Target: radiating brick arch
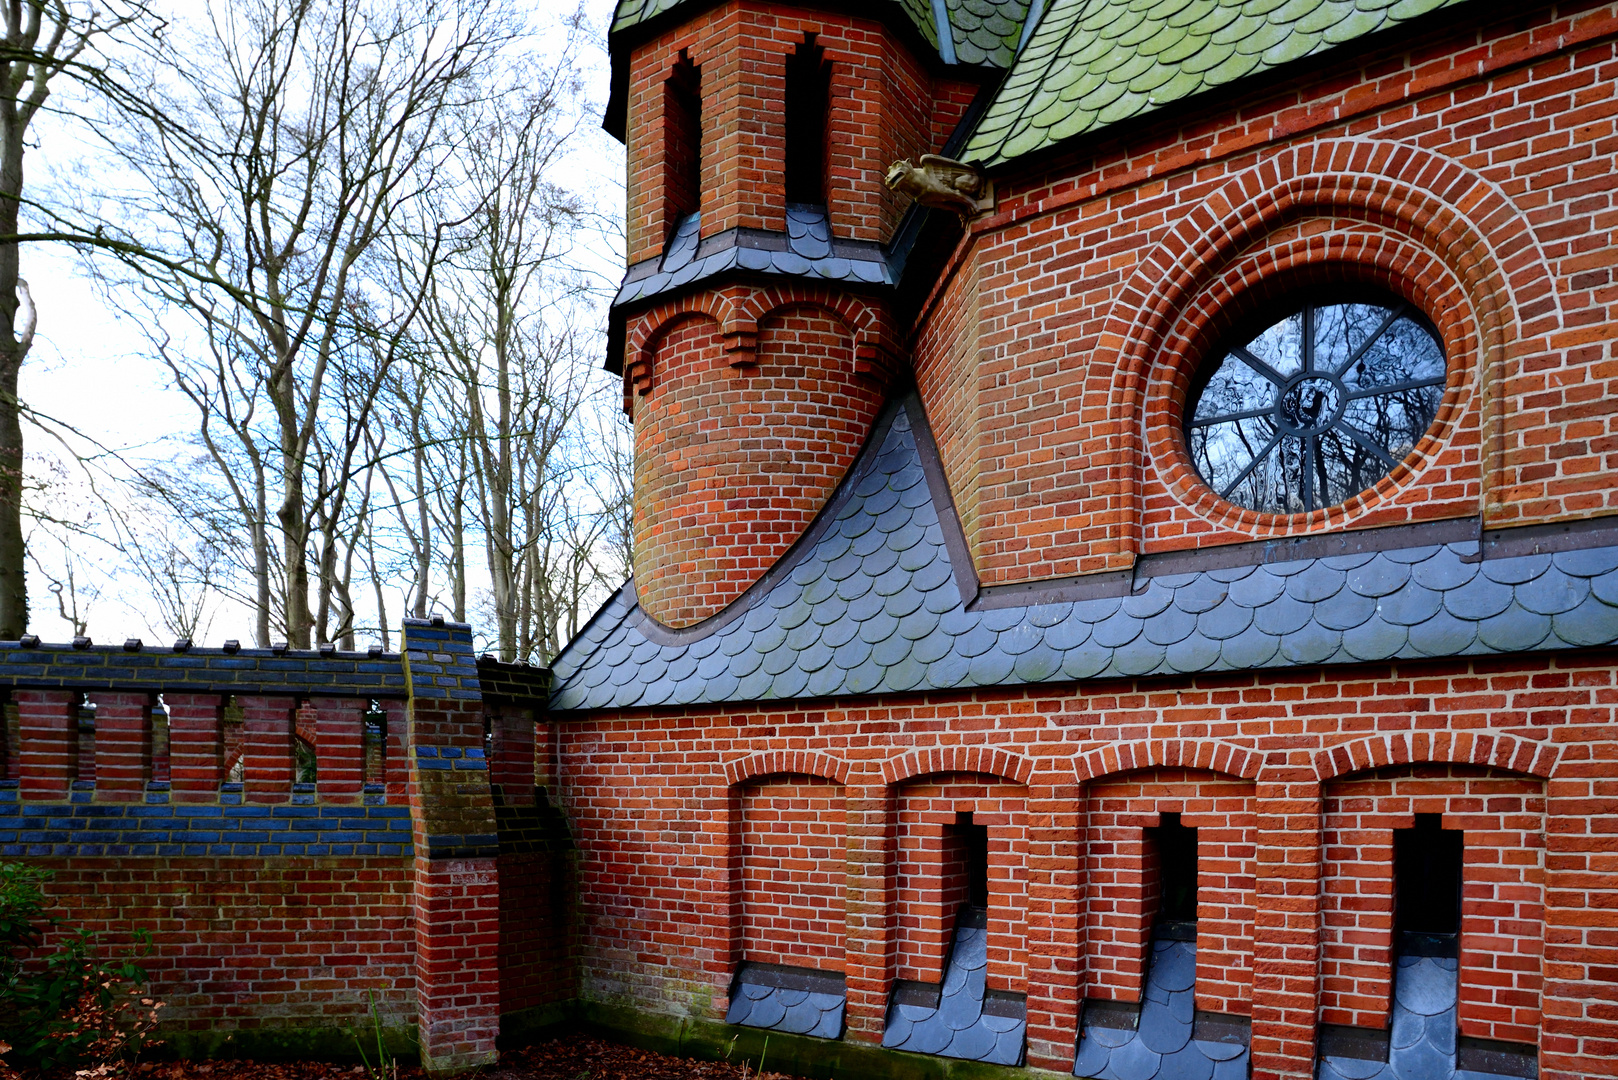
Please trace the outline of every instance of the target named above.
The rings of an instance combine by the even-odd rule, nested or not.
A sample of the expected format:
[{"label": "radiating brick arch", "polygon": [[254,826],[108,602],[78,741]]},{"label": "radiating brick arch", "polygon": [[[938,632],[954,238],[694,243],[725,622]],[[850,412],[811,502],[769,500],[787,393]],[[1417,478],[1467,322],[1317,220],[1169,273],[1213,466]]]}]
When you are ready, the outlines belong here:
[{"label": "radiating brick arch", "polygon": [[1256,779],[1264,758],[1260,752],[1218,740],[1206,739],[1174,739],[1107,743],[1082,752],[1075,758],[1075,771],[1078,782],[1083,783],[1110,774],[1159,767],[1176,767],[1207,770],[1245,779]]},{"label": "radiating brick arch", "polygon": [[740,332],[757,334],[759,325],[772,313],[787,307],[808,306],[822,308],[835,316],[848,328],[854,345],[856,368],[861,374],[874,374],[888,364],[884,340],[894,336],[885,325],[885,310],[855,295],[803,284],[773,286],[746,293],[737,298],[736,315]]},{"label": "radiating brick arch", "polygon": [[884,782],[892,785],[920,776],[933,774],[968,773],[991,775],[1025,785],[1033,773],[1033,761],[992,747],[944,747],[909,752],[884,762],[882,768]]},{"label": "radiating brick arch", "polygon": [[736,316],[734,305],[722,293],[704,292],[681,297],[656,306],[632,319],[627,331],[624,351],[626,384],[634,386],[642,393],[649,389],[653,378],[652,359],[658,345],[666,333],[690,318],[707,318],[716,323],[721,334],[733,333]]},{"label": "radiating brick arch", "polygon": [[848,762],[827,755],[803,751],[770,751],[725,763],[724,768],[727,786],[735,786],[762,776],[788,774],[810,776],[846,785],[850,767]]},{"label": "radiating brick arch", "polygon": [[[1546,256],[1522,211],[1491,181],[1451,159],[1403,143],[1363,139],[1321,139],[1280,150],[1237,175],[1195,207],[1140,261],[1128,282],[1116,293],[1099,339],[1100,350],[1117,356],[1109,404],[1110,416],[1137,418],[1144,404],[1147,369],[1181,310],[1222,267],[1272,230],[1307,215],[1336,215],[1392,225],[1419,240],[1463,281],[1478,305],[1477,317],[1485,333],[1508,345],[1520,338],[1519,316],[1551,324],[1559,319],[1560,302]],[[1123,493],[1130,506],[1140,500],[1144,431],[1133,420],[1123,423]],[[1492,384],[1490,363],[1485,366],[1484,384]]]},{"label": "radiating brick arch", "polygon": [[1432,732],[1398,732],[1366,736],[1317,751],[1313,756],[1313,767],[1321,783],[1345,775],[1392,765],[1429,764],[1463,764],[1504,769],[1542,778],[1551,778],[1557,765],[1560,749],[1555,744],[1508,735],[1467,732],[1436,731]]}]

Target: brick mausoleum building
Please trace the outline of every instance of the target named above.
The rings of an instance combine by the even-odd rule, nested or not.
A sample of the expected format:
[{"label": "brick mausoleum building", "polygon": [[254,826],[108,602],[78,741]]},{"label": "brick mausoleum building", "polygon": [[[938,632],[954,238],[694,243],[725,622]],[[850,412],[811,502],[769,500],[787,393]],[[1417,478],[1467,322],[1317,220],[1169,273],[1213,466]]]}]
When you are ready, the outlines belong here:
[{"label": "brick mausoleum building", "polygon": [[628,145],[628,272],[613,308],[610,356],[636,429],[637,576],[544,674],[472,657],[466,627],[410,623],[401,655],[10,644],[0,655],[13,723],[0,781],[0,853],[52,865],[61,912],[91,927],[156,929],[155,981],[182,1047],[307,1048],[382,990],[385,1022],[437,1071],[488,1062],[497,1043],[566,1022],[825,1078],[1010,1076],[1017,1067],[1112,1080],[1468,1080],[1618,1076],[1618,175],[1618,3],[1343,0],[622,0],[615,20],[609,125]]},{"label": "brick mausoleum building", "polygon": [[615,304],[611,354],[636,432],[636,576],[553,665],[558,798],[578,850],[577,994],[676,1026],[719,1022],[772,1031],[771,1057],[935,1076],[959,1058],[1118,1079],[1618,1076],[1618,494],[1617,5],[1363,0],[622,0],[612,34],[615,88],[607,122],[628,148],[628,272]]}]

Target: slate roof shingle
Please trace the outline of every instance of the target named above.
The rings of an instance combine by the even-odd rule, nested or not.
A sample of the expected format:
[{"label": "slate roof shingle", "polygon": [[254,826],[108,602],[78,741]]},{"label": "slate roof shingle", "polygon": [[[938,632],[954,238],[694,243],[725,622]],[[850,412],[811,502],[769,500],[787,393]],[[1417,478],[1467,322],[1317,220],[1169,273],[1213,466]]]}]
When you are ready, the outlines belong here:
[{"label": "slate roof shingle", "polygon": [[989,168],[1078,136],[1145,115],[1168,104],[1232,83],[1456,4],[1463,0],[1053,0],[968,140],[960,158]]},{"label": "slate roof shingle", "polygon": [[616,594],[554,662],[551,707],[558,711],[814,698],[1433,657],[1498,654],[1618,643],[1618,543],[1567,551],[1480,559],[1478,540],[1155,575],[1137,581],[1127,594],[968,610],[946,540],[946,530],[959,531],[950,507],[942,520],[918,449],[920,403],[913,395],[888,410],[849,475],[810,529],[785,558],[725,611],[686,631],[663,628],[637,607],[633,580]]}]

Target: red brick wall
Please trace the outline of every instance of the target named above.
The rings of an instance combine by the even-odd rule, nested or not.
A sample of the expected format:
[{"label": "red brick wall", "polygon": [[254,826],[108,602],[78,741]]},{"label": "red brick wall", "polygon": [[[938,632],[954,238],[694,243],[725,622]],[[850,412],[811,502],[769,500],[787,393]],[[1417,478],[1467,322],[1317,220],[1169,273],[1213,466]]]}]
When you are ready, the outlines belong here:
[{"label": "red brick wall", "polygon": [[1026,795],[1020,785],[998,782],[992,777],[961,775],[923,779],[903,786],[897,791],[896,916],[897,978],[939,983],[960,907],[968,899],[963,844],[951,834],[960,814],[972,813],[974,825],[988,828],[988,987],[1023,992],[1027,982],[1026,905],[1028,846]]},{"label": "red brick wall", "polygon": [[[1328,63],[1235,110],[1222,101],[1129,128],[1126,141],[1099,140],[1077,155],[997,176],[998,212],[976,224],[948,274],[975,281],[971,290],[946,282],[918,328],[916,368],[934,428],[946,434],[945,460],[986,585],[1128,566],[1137,552],[1482,512],[1491,524],[1537,521],[1618,510],[1618,370],[1613,360],[1618,175],[1609,167],[1618,139],[1618,6],[1585,3],[1471,23],[1495,10],[1484,5],[1428,29]],[[1187,468],[1178,419],[1186,379],[1226,323],[1286,285],[1333,279],[1373,283],[1418,302],[1439,324],[1452,359],[1450,388],[1434,434],[1395,475],[1346,507],[1285,519],[1236,510],[1214,497]],[[959,334],[937,331],[979,297],[981,348],[959,348]]]},{"label": "red brick wall", "polygon": [[151,977],[152,994],[164,1003],[162,1022],[182,1029],[206,1031],[216,1027],[313,1028],[358,1021],[367,1011],[366,991],[374,991],[385,1023],[396,1026],[415,1022],[415,932],[412,913],[412,861],[407,858],[79,858],[31,860],[56,872],[46,891],[58,914],[73,927],[102,933],[103,950],[113,953],[131,941],[131,929],[148,929],[157,948],[143,963]]},{"label": "red brick wall", "polygon": [[[1373,770],[1425,761],[1503,770],[1478,809],[1459,790],[1489,774],[1457,772],[1448,820],[1485,833],[1500,822],[1499,863],[1468,863],[1468,898],[1494,919],[1532,921],[1532,903],[1516,893],[1520,849],[1531,830],[1515,818],[1538,813],[1518,787],[1544,787],[1544,980],[1539,1037],[1546,1080],[1618,1073],[1613,971],[1618,969],[1618,889],[1607,869],[1611,822],[1618,813],[1608,779],[1618,755],[1618,653],[1419,663],[1082,685],[773,707],[649,710],[558,719],[558,755],[569,818],[579,851],[581,994],[678,1014],[723,1015],[738,927],[713,897],[714,883],[732,879],[731,798],[755,761],[814,759],[786,769],[838,779],[847,796],[849,1038],[879,1040],[890,988],[912,936],[902,899],[906,854],[909,795],[958,783],[963,772],[998,778],[970,798],[1025,798],[1025,934],[1031,1062],[1055,1068],[1069,1067],[1081,998],[1105,967],[1092,968],[1086,930],[1087,897],[1107,883],[1089,875],[1089,831],[1104,822],[1096,804],[1139,808],[1131,830],[1170,810],[1199,830],[1204,891],[1198,992],[1202,1007],[1253,1013],[1255,1077],[1308,1074],[1327,987],[1320,980],[1322,953],[1338,930],[1321,842],[1343,785],[1386,783]],[[1466,945],[1468,1030],[1509,1034],[1501,1009],[1527,987],[1533,937],[1489,944],[1473,929]],[[970,799],[929,807],[942,827]]]},{"label": "red brick wall", "polygon": [[681,49],[703,69],[702,235],[706,237],[738,226],[785,230],[784,149],[785,61],[807,33],[814,33],[832,69],[829,120],[828,206],[836,236],[885,242],[909,203],[884,187],[881,180],[890,162],[938,150],[970,102],[971,85],[933,78],[888,27],[875,21],[828,12],[735,1],[714,7],[633,49],[628,97],[628,262],[632,264],[659,254],[673,224],[660,188],[667,145],[662,86]]},{"label": "red brick wall", "polygon": [[755,364],[730,366],[716,322],[696,315],[674,321],[651,346],[651,388],[637,407],[635,513],[638,591],[643,608],[668,626],[688,626],[720,610],[772,565],[807,527],[852,463],[881,404],[881,387],[856,371],[852,333],[839,316],[822,307],[796,303],[769,313],[758,322]]},{"label": "red brick wall", "polygon": [[1412,827],[1415,813],[1442,813],[1444,828],[1464,830],[1461,956],[1460,1024],[1463,1035],[1527,1043],[1537,1042],[1543,984],[1545,819],[1544,782],[1495,770],[1429,766],[1386,769],[1327,787],[1322,821],[1327,867],[1323,900],[1322,1021],[1375,1028],[1386,1026],[1391,992],[1389,960],[1393,925],[1392,830]]},{"label": "red brick wall", "polygon": [[833,971],[843,971],[846,916],[847,811],[842,786],[830,780],[804,776],[770,778],[746,786],[739,791],[740,849],[740,923],[743,959]]},{"label": "red brick wall", "polygon": [[1196,1007],[1219,1013],[1250,1014],[1252,1009],[1253,948],[1257,842],[1253,783],[1199,770],[1157,769],[1119,775],[1090,785],[1087,794],[1085,926],[1088,979],[1085,996],[1113,1000],[1140,1001],[1146,950],[1159,902],[1157,865],[1144,831],[1157,826],[1163,813],[1181,813],[1181,825],[1198,830],[1197,964]]}]

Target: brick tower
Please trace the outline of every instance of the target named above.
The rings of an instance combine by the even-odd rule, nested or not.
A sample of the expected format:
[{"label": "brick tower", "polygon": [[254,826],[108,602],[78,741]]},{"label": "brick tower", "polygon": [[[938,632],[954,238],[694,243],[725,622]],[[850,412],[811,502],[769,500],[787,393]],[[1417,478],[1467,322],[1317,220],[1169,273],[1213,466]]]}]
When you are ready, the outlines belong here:
[{"label": "brick tower", "polygon": [[992,41],[991,50],[943,56],[933,17],[887,1],[858,16],[846,8],[746,0],[671,7],[654,1],[633,12],[621,7],[613,35],[614,91],[606,127],[625,140],[628,157],[628,274],[614,305],[610,364],[624,379],[625,408],[635,423],[637,585],[643,609],[666,627],[685,628],[717,613],[762,575],[801,535],[856,457],[899,370],[907,317],[895,284],[907,257],[934,257],[959,227],[947,214],[928,215],[883,185],[888,163],[945,149],[986,78],[996,74],[1015,42]]}]

